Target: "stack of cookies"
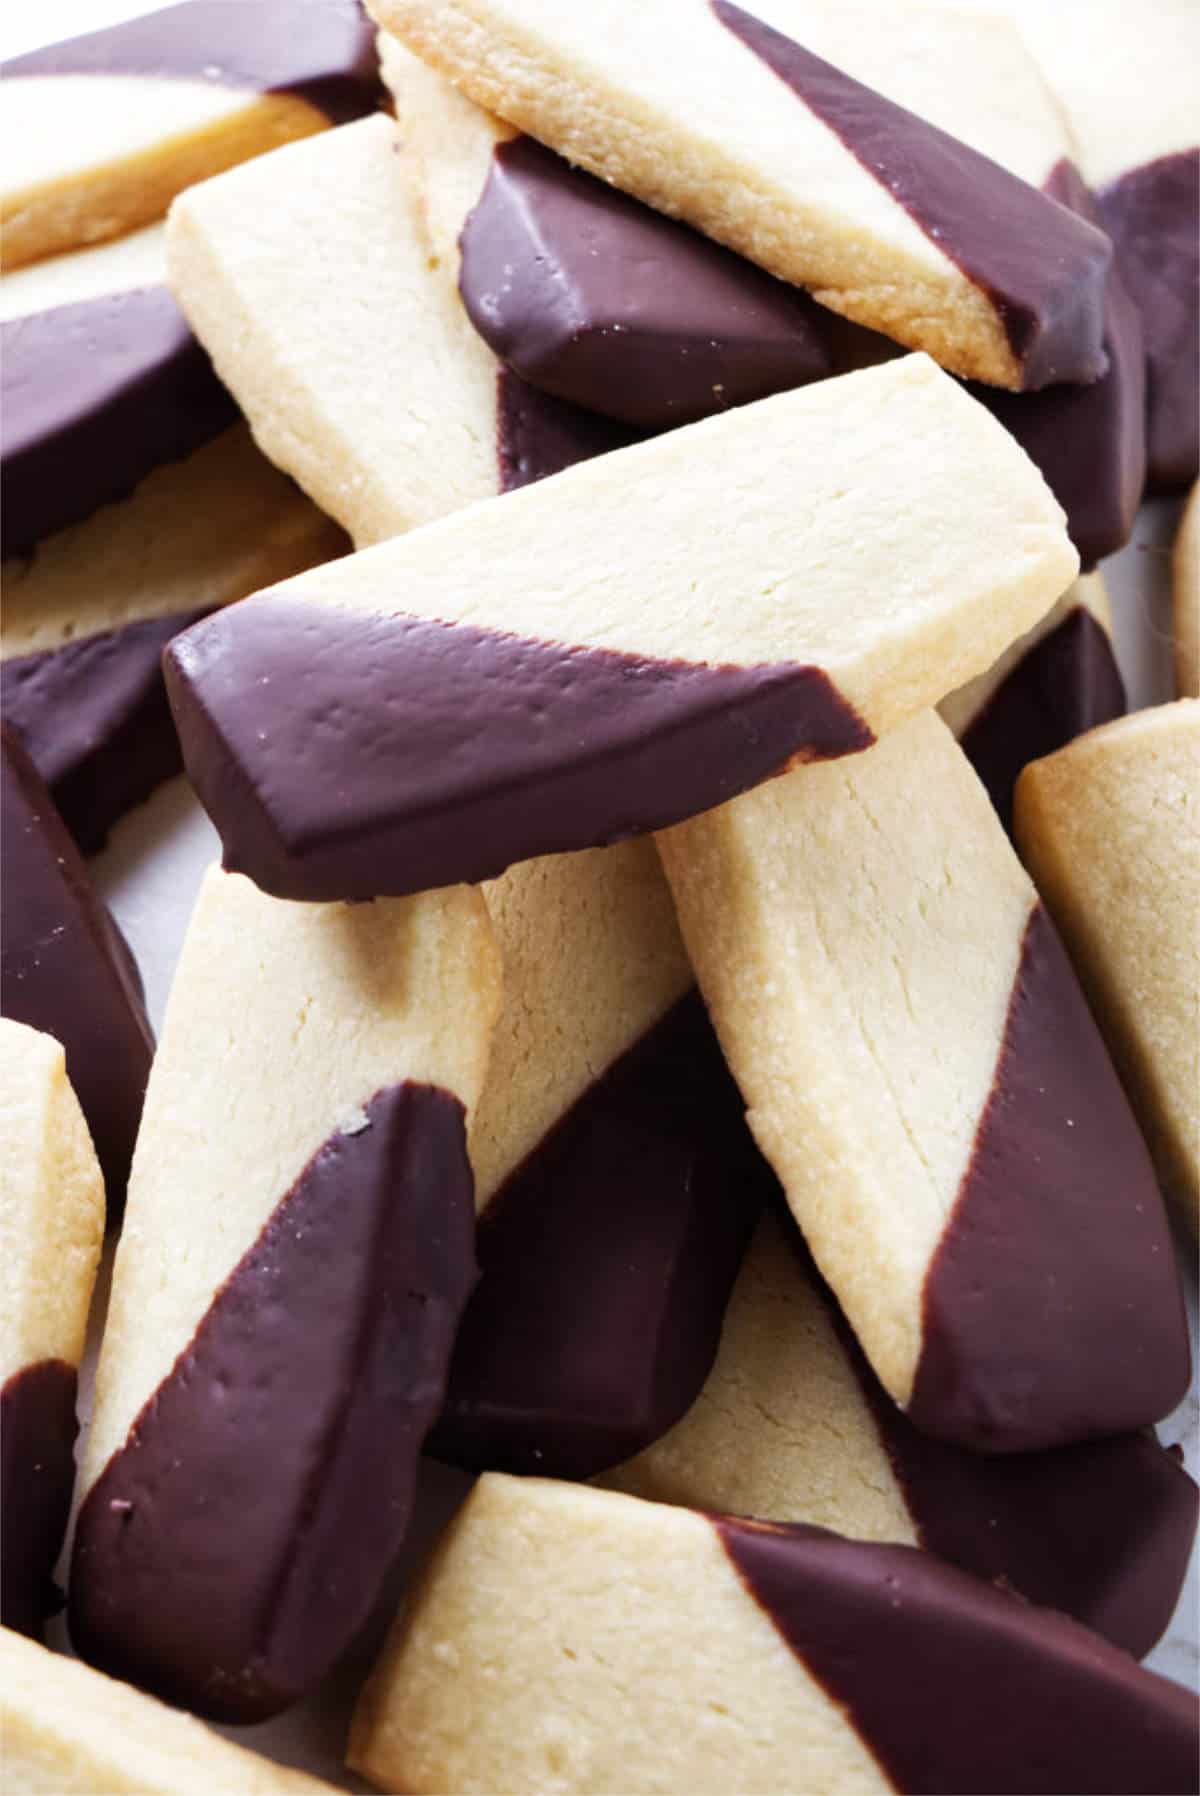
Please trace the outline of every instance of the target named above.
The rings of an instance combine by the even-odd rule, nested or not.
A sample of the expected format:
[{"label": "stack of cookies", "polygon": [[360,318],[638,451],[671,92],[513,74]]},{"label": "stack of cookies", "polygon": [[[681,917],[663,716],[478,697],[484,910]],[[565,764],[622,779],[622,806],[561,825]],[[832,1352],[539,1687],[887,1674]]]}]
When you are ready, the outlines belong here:
[{"label": "stack of cookies", "polygon": [[[12,152],[4,178],[4,1019],[0,1024],[4,1759],[16,1792],[329,1790],[216,1733],[310,1705],[375,1643],[343,1749],[353,1772],[394,1793],[1188,1796],[1198,1769],[1195,1695],[1139,1665],[1172,1619],[1196,1531],[1198,1490],[1155,1429],[1187,1393],[1192,1369],[1177,1248],[1200,1211],[1200,511],[1192,498],[1175,549],[1178,698],[1129,714],[1100,562],[1128,541],[1141,500],[1196,481],[1197,144],[1186,96],[1198,18],[1183,0],[1109,13],[1085,82],[1052,25],[880,0],[641,0],[192,0],[5,65]],[[156,1048],[136,964],[83,858],[181,766],[222,839],[189,923]],[[461,1469],[469,1492],[396,1609],[394,1567],[414,1530],[423,1457]],[[90,1311],[99,1347],[78,1455],[76,1407]],[[115,1246],[106,1314],[93,1302],[106,1219]],[[1130,134],[1125,99],[1148,84],[1164,101]],[[63,1585],[72,1652],[45,1647]]]}]

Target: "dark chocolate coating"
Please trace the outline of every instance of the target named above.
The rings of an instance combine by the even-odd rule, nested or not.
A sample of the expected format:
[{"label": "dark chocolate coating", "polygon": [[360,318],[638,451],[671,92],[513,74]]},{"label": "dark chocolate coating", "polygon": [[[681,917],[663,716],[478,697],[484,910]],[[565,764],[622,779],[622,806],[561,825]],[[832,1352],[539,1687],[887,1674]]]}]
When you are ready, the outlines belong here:
[{"label": "dark chocolate coating", "polygon": [[125,497],[158,465],[183,458],[233,424],[240,415],[166,286],[152,286],[89,299],[0,324],[0,389],[5,423],[0,475],[5,555],[26,555],[43,538],[89,516],[101,506]]},{"label": "dark chocolate coating", "polygon": [[1029,1605],[914,1548],[854,1542],[810,1526],[714,1518],[713,1526],[748,1592],[863,1741],[897,1791],[919,1796],[1185,1796],[1195,1790],[1198,1744],[1195,1700],[1189,1691],[1139,1667],[1131,1658],[1067,1618]]},{"label": "dark chocolate coating", "polygon": [[1163,1417],[1185,1394],[1190,1378],[1190,1354],[1181,1288],[1168,1225],[1149,1154],[1053,922],[1038,903],[1027,924],[991,1092],[983,1109],[968,1167],[923,1285],[922,1346],[907,1412],[922,1430],[983,1452],[1026,1451],[1137,1428]]},{"label": "dark chocolate coating", "polygon": [[105,1178],[111,1220],[122,1200],[153,1051],[153,1039],[146,1016],[140,977],[128,948],[106,906],[97,897],[79,853],[27,753],[7,725],[3,729],[0,878],[4,923],[0,998],[3,1014],[53,1036],[65,1049],[67,1073],[81,1105]]},{"label": "dark chocolate coating", "polygon": [[1104,234],[979,153],[846,75],[728,0],[710,0],[716,17],[798,96],[993,305],[1021,369],[1023,390],[1035,390],[1057,382],[1091,382],[1105,372],[1103,296],[1112,250]]},{"label": "dark chocolate coating", "polygon": [[193,1337],[83,1501],[77,1525],[70,1583],[70,1632],[82,1656],[112,1673],[216,1720],[252,1723],[276,1713],[314,1687],[363,1623],[407,1528],[420,1445],[441,1403],[454,1334],[475,1275],[473,1189],[461,1102],[446,1090],[406,1081],[377,1092],[366,1107],[368,1127],[326,1140],[218,1291]]},{"label": "dark chocolate coating", "polygon": [[466,1310],[455,1351],[444,1410],[428,1451],[462,1467],[584,1479],[629,1457],[666,1432],[692,1403],[711,1369],[732,1285],[770,1183],[745,1125],[741,1098],[726,1067],[699,995],[692,991],[596,1080],[501,1187],[481,1217],[477,1240],[482,1277]]},{"label": "dark chocolate coating", "polygon": [[501,365],[497,377],[497,455],[500,491],[506,493],[553,475],[577,463],[637,441],[642,434],[607,418],[541,392]]},{"label": "dark chocolate coating", "polygon": [[482,338],[522,379],[560,398],[646,429],[679,424],[821,378],[831,372],[814,301],[732,252],[570,164],[529,137],[520,136],[497,145],[481,197],[462,229],[459,287],[467,312]]},{"label": "dark chocolate coating", "polygon": [[[977,383],[967,383],[969,391],[991,411],[1038,466],[1067,515],[1069,533],[1086,572],[1128,542],[1146,479],[1146,359],[1138,313],[1115,262],[1109,272],[1104,307],[1104,342],[1109,364],[1107,373],[1089,386],[1055,386],[1038,393],[1011,394]],[[1094,201],[1072,164],[1064,160],[1053,169],[1043,191],[1090,222],[1099,223]]]},{"label": "dark chocolate coating", "polygon": [[39,1640],[46,1620],[63,1606],[51,1576],[65,1535],[74,1480],[74,1445],[78,1428],[75,1407],[77,1382],[76,1369],[59,1360],[47,1359],[24,1366],[0,1385],[0,1566],[0,1624]]},{"label": "dark chocolate coating", "polygon": [[372,25],[355,0],[188,0],[184,3],[30,52],[0,65],[0,76],[125,75],[205,81],[217,86],[269,93],[290,93],[307,102],[337,124],[374,110],[382,98]]},{"label": "dark chocolate coating", "polygon": [[112,826],[164,781],[182,770],[182,756],[162,681],[161,651],[171,638],[206,614],[203,610],[157,618],[141,618],[110,631],[73,639],[54,649],[0,661],[0,700],[7,723],[21,738],[82,854],[95,854],[103,847]]},{"label": "dark chocolate coating", "polygon": [[175,640],[164,656],[168,689],[189,775],[224,840],[224,863],[276,896],[314,900],[394,895],[498,875],[509,863],[540,854],[608,843],[665,826],[737,795],[797,759],[823,759],[869,747],[872,733],[820,669],[787,663],[745,667],[660,661],[454,624],[263,595],[216,614]]},{"label": "dark chocolate coating", "polygon": [[960,739],[961,746],[983,782],[1008,834],[1012,834],[1013,793],[1020,771],[1030,761],[1055,752],[1083,732],[1125,714],[1127,697],[1109,636],[1084,605],[1079,605],[1025,653],[974,717]]},{"label": "dark chocolate coating", "polygon": [[1117,262],[1140,316],[1147,357],[1149,484],[1154,491],[1185,490],[1200,474],[1200,284],[1200,149],[1190,149],[1131,169],[1096,195],[1102,222],[1114,242]]}]

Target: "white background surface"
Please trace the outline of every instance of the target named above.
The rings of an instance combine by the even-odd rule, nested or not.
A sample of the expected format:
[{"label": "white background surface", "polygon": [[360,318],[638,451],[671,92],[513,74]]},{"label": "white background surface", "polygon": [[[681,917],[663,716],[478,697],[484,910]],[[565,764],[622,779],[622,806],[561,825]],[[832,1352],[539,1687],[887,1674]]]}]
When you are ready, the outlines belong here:
[{"label": "white background surface", "polygon": [[[121,823],[93,870],[131,943],[144,977],[152,1022],[159,1029],[171,977],[201,873],[220,851],[215,833],[182,780],[175,780]],[[1142,510],[1131,544],[1102,566],[1113,602],[1118,652],[1133,708],[1172,696],[1169,549],[1180,506],[1160,500]],[[318,1700],[264,1727],[229,1731],[231,1737],[359,1791],[369,1788],[341,1770],[340,1755],[349,1708],[393,1599],[385,1596],[369,1636]],[[6,56],[147,11],[151,0],[44,0],[42,5],[9,6],[0,27],[0,55]],[[1179,1681],[1195,1683],[1199,1661],[1196,1558],[1190,1583],[1170,1631],[1147,1663]],[[467,1483],[458,1475],[429,1466],[423,1481],[420,1523],[405,1561],[420,1557]],[[1195,1382],[1190,1398],[1159,1430],[1164,1441],[1182,1443],[1192,1476],[1200,1476],[1200,1405]],[[1193,1323],[1196,1294],[1194,1251],[1184,1246]],[[1054,0],[1008,0],[1009,10],[1051,4]],[[1087,31],[1081,20],[1081,48],[1086,51]]]}]

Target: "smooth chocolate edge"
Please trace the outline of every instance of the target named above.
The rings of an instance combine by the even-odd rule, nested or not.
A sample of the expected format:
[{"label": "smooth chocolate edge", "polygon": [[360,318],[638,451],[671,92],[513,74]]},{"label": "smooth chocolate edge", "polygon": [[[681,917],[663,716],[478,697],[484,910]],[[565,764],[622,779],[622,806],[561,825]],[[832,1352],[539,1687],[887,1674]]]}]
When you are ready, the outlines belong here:
[{"label": "smooth chocolate edge", "polygon": [[1134,167],[1097,193],[1101,221],[1114,242],[1117,262],[1141,319],[1147,359],[1148,482],[1151,492],[1184,492],[1200,474],[1200,409],[1195,402],[1200,380],[1200,151],[1193,148]]},{"label": "smooth chocolate edge", "polygon": [[914,1548],[854,1542],[809,1526],[714,1517],[711,1524],[746,1591],[876,1760],[891,1786],[912,1796],[1059,1796],[1068,1789],[1096,1796],[1188,1796],[1195,1786],[1198,1739],[1195,1701],[1189,1691],[1139,1667],[1130,1657],[1065,1617],[1033,1607]]},{"label": "smooth chocolate edge", "polygon": [[767,1187],[734,1084],[698,993],[694,989],[604,1070],[507,1179],[482,1214],[477,1235],[481,1274],[459,1333],[442,1415],[428,1451],[461,1467],[584,1479],[628,1459],[665,1433],[694,1402],[715,1360],[724,1313]]},{"label": "smooth chocolate edge", "polygon": [[1033,390],[1058,382],[1091,382],[1104,373],[1103,299],[1112,250],[1103,232],[970,147],[845,74],[729,0],[709,0],[715,16],[752,54],[756,55],[839,140],[939,249],[991,302],[1022,372],[1022,389]]},{"label": "smooth chocolate edge", "polygon": [[859,752],[874,740],[866,724],[820,668],[784,663],[741,667],[652,660],[615,651],[578,648],[470,626],[266,597],[219,612],[172,642],[165,655],[168,691],[188,771],[224,842],[225,863],[276,896],[312,900],[394,895],[495,876],[520,858],[612,842],[661,828],[722,802],[798,761]]},{"label": "smooth chocolate edge", "polygon": [[642,432],[538,390],[502,364],[498,369],[496,399],[497,428],[496,445],[499,491],[506,494],[562,471],[578,463],[644,439]]},{"label": "smooth chocolate edge", "polygon": [[474,1209],[462,1103],[442,1088],[406,1081],[378,1091],[365,1107],[366,1125],[332,1135],[314,1155],[215,1296],[198,1329],[84,1499],[77,1525],[70,1588],[70,1636],[83,1658],[216,1721],[263,1720],[305,1694],[336,1660],[364,1619],[408,1526],[418,1454],[441,1403],[452,1342],[474,1277]]},{"label": "smooth chocolate edge", "polygon": [[376,56],[374,27],[355,0],[309,4],[301,31],[294,1],[240,0],[240,5],[210,4],[208,0],[189,1],[44,47],[0,64],[0,77],[94,74],[193,79],[261,93],[288,93],[307,102],[337,125],[373,110],[385,98]]},{"label": "smooth chocolate edge", "polygon": [[5,443],[0,465],[0,502],[4,509],[4,555],[26,556],[44,539],[129,495],[154,468],[183,459],[238,421],[239,412],[165,284],[94,297],[3,322],[0,326]]},{"label": "smooth chocolate edge", "polygon": [[1017,777],[1028,762],[1056,751],[1084,732],[1125,714],[1126,694],[1110,638],[1084,604],[1074,608],[1051,632],[1037,640],[1013,667],[965,729],[959,743],[984,784],[1006,831],[1012,836],[1013,796]]},{"label": "smooth chocolate edge", "polygon": [[16,733],[5,722],[1,730],[3,771],[3,855],[0,861],[4,916],[0,1009],[3,1014],[53,1036],[64,1047],[68,1077],[81,1104],[104,1176],[110,1224],[120,1213],[154,1047],[137,964],[114,918],[93,887],[86,866],[31,759]]},{"label": "smooth chocolate edge", "polygon": [[1163,1417],[1182,1399],[1190,1380],[1190,1352],[1181,1286],[1162,1200],[1146,1146],[1058,934],[1042,905],[1035,903],[1026,926],[992,1087],[983,1107],[967,1169],[923,1283],[921,1348],[907,1411],[918,1428],[989,1454],[1051,1447],[1144,1426]]},{"label": "smooth chocolate edge", "polygon": [[483,189],[460,234],[459,296],[477,333],[522,381],[564,402],[643,431],[679,425],[827,376],[832,368],[822,329],[823,312],[807,294],[780,281],[733,251],[615,189],[528,137],[519,135],[495,146]]},{"label": "smooth chocolate edge", "polygon": [[174,636],[209,614],[207,608],[163,617],[140,618],[107,631],[73,639],[56,648],[0,661],[0,700],[6,721],[22,740],[80,850],[86,856],[100,852],[114,823],[182,769],[183,761],[162,678],[161,651]]},{"label": "smooth chocolate edge", "polygon": [[59,1359],[44,1359],[24,1366],[0,1385],[0,1508],[4,1520],[0,1533],[0,1624],[40,1640],[45,1622],[62,1607],[62,1598],[51,1578],[66,1530],[75,1475],[74,1446],[78,1430],[75,1407],[77,1388],[76,1369]]}]

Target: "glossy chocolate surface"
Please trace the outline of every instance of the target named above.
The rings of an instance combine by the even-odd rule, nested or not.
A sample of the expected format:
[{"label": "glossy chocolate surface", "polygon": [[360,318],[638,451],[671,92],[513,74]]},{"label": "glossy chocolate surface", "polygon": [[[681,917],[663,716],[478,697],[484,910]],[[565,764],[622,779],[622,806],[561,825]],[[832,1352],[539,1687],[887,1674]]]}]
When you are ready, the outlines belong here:
[{"label": "glossy chocolate surface", "polygon": [[497,374],[497,455],[500,491],[507,493],[557,473],[575,464],[639,440],[640,433],[613,420],[539,391],[503,366]]},{"label": "glossy chocolate surface", "polygon": [[239,414],[166,286],[151,286],[89,299],[10,320],[0,325],[0,388],[5,424],[0,480],[5,555],[27,555],[43,537],[88,517],[101,506],[125,497],[156,466],[183,458],[235,422]]},{"label": "glossy chocolate surface", "polygon": [[[991,411],[1038,466],[1067,515],[1068,530],[1086,572],[1129,540],[1146,479],[1146,358],[1138,312],[1126,288],[1120,268],[1114,263],[1109,272],[1104,305],[1104,343],[1109,365],[1106,374],[1088,386],[1054,386],[1037,393],[1010,394],[978,383],[967,383],[969,391]],[[1095,203],[1073,165],[1064,161],[1055,166],[1043,189],[1051,197],[1093,223],[1099,223]]]},{"label": "glossy chocolate surface", "polygon": [[483,192],[462,230],[459,286],[467,312],[482,338],[522,379],[562,399],[648,429],[680,424],[820,378],[831,372],[814,301],[734,253],[570,164],[529,137],[519,136],[496,146]]},{"label": "glossy chocolate surface", "polygon": [[428,1450],[463,1467],[583,1479],[617,1464],[664,1434],[693,1402],[712,1366],[732,1285],[770,1183],[744,1122],[742,1100],[725,1065],[700,997],[693,991],[602,1074],[501,1187],[479,1221],[481,1280],[467,1308],[454,1355],[445,1408]]},{"label": "glossy chocolate surface", "polygon": [[129,949],[105,905],[97,897],[79,853],[27,753],[6,724],[3,734],[0,879],[4,924],[0,992],[3,1014],[55,1037],[65,1049],[67,1074],[81,1104],[105,1178],[110,1220],[122,1201],[153,1050],[139,975]]},{"label": "glossy chocolate surface", "polygon": [[1023,1451],[1110,1434],[1159,1420],[1183,1398],[1191,1375],[1187,1328],[1171,1237],[1148,1152],[1054,925],[1039,903],[1028,920],[993,1083],[955,1204],[923,1284],[923,1343],[907,1411],[924,1431],[985,1452]]},{"label": "glossy chocolate surface", "polygon": [[1195,1789],[1198,1742],[1195,1699],[1189,1691],[1140,1668],[1131,1658],[1063,1616],[1032,1607],[913,1548],[854,1542],[812,1527],[714,1518],[713,1525],[746,1589],[872,1753],[894,1788],[911,1796],[1061,1796],[1066,1790],[1097,1796],[1186,1796]]},{"label": "glossy chocolate surface", "polygon": [[221,87],[293,94],[320,110],[332,123],[341,123],[374,109],[381,99],[373,27],[356,0],[305,0],[302,9],[292,0],[187,0],[181,4],[33,51],[0,65],[1,76],[124,75],[203,81]]},{"label": "glossy chocolate surface", "polygon": [[970,722],[960,739],[961,746],[982,780],[1007,831],[1012,834],[1013,793],[1018,775],[1028,762],[1056,751],[1085,731],[1125,714],[1126,694],[1110,638],[1085,605],[1079,605],[1030,648],[1015,665]]},{"label": "glossy chocolate surface", "polygon": [[1157,491],[1181,491],[1200,474],[1200,408],[1197,404],[1200,376],[1200,149],[1192,149],[1133,168],[1097,195],[1102,223],[1115,243],[1117,262],[1140,315],[1147,356],[1149,483]]},{"label": "glossy chocolate surface", "polygon": [[660,661],[400,615],[385,615],[266,595],[219,612],[174,641],[164,657],[168,688],[189,774],[224,841],[224,864],[278,897],[318,900],[404,893],[495,876],[520,858],[611,842],[657,829],[730,798],[797,759],[827,758],[869,747],[872,734],[820,669],[793,664],[740,667]]},{"label": "glossy chocolate surface", "polygon": [[0,1385],[0,1506],[4,1520],[0,1533],[0,1624],[40,1640],[45,1621],[63,1606],[52,1575],[66,1529],[74,1480],[74,1445],[77,1432],[75,1405],[77,1380],[74,1368],[59,1360],[47,1359],[23,1367]]},{"label": "glossy chocolate surface", "polygon": [[73,639],[54,649],[0,661],[0,697],[6,721],[21,738],[82,854],[99,853],[113,825],[164,781],[182,770],[182,756],[162,680],[161,653],[167,642],[206,613],[198,611],[157,618],[141,618],[110,631]]},{"label": "glossy chocolate surface", "polygon": [[417,1461],[427,1429],[440,1407],[454,1334],[475,1274],[473,1189],[461,1102],[440,1088],[406,1082],[379,1091],[366,1106],[367,1126],[331,1136],[307,1165],[215,1297],[193,1337],[87,1495],[78,1519],[70,1587],[70,1629],[74,1645],[88,1661],[214,1719],[250,1723],[279,1711],[315,1685],[361,1626],[408,1526]]},{"label": "glossy chocolate surface", "polygon": [[1105,372],[1103,304],[1111,247],[1102,232],[1064,210],[989,159],[858,82],[728,0],[710,0],[716,17],[776,74],[825,125],[992,304],[1021,367],[1023,388],[1031,391],[1056,382],[1089,382]]}]

